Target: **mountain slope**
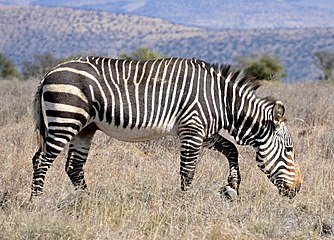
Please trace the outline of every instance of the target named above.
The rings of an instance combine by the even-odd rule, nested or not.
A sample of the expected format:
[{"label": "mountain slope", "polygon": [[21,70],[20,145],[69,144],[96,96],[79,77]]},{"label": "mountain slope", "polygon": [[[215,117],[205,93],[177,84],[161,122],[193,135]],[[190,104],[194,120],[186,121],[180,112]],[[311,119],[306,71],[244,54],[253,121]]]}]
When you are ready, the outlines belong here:
[{"label": "mountain slope", "polygon": [[181,1],[177,0],[162,1],[148,0],[120,0],[116,1],[104,0],[91,1],[83,0],[72,1],[64,0],[16,0],[12,1],[6,0],[0,0],[0,4],[18,4],[48,6],[63,6],[83,9],[100,10],[118,13],[123,13],[161,18],[165,20],[179,24],[204,27],[214,29],[228,29],[263,28],[303,28],[326,27],[334,27],[334,1],[328,0],[282,0],[278,1],[260,0],[240,0],[236,1],[224,0],[212,0],[208,1],[198,0],[185,0]]},{"label": "mountain slope", "polygon": [[334,28],[304,29],[288,29],[232,30],[216,31],[173,24],[160,19],[95,11],[78,10],[67,8],[53,8],[25,6],[18,7],[12,6],[0,6],[0,51],[12,59],[17,65],[21,65],[25,61],[33,60],[33,55],[37,53],[49,52],[59,57],[74,54],[98,54],[112,57],[116,57],[122,52],[131,52],[139,47],[144,46],[154,49],[167,56],[192,57],[200,58],[210,62],[226,62],[231,63],[235,57],[261,53],[269,53],[277,55],[285,65],[288,77],[285,81],[300,81],[316,79],[321,73],[314,64],[315,59],[314,52],[320,50],[334,50]]}]

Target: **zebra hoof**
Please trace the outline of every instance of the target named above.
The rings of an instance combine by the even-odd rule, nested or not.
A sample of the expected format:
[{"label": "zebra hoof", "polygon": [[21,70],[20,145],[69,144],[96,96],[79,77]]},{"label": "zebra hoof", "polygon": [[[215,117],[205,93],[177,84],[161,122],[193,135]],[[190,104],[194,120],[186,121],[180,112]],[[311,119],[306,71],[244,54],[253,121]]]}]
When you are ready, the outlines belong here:
[{"label": "zebra hoof", "polygon": [[232,201],[234,201],[238,198],[237,197],[238,194],[236,190],[229,186],[227,186],[223,187],[220,191],[221,197],[223,197]]},{"label": "zebra hoof", "polygon": [[59,210],[63,209],[67,207],[73,206],[81,202],[86,195],[87,197],[87,192],[83,190],[78,190],[69,194],[63,199],[58,202],[57,207]]}]

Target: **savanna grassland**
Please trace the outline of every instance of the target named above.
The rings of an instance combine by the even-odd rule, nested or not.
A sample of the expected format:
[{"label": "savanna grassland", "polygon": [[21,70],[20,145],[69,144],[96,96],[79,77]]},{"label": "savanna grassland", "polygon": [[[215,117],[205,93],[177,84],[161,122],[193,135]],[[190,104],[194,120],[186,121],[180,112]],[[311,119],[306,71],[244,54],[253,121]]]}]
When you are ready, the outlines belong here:
[{"label": "savanna grassland", "polygon": [[242,180],[239,199],[233,202],[220,197],[219,190],[226,182],[228,174],[228,167],[226,158],[220,154],[206,150],[201,154],[192,190],[182,193],[179,186],[179,164],[178,141],[174,138],[159,139],[148,143],[132,143],[120,142],[99,133],[95,136],[88,161],[85,167],[87,182],[90,190],[86,193],[76,194],[65,172],[66,154],[61,154],[55,161],[47,176],[44,195],[33,205],[28,203],[32,174],[31,159],[36,149],[36,142],[31,111],[33,96],[37,85],[37,81],[0,81],[0,239],[330,239],[334,237],[334,85],[325,82],[289,84],[265,84],[259,91],[259,95],[272,95],[285,103],[288,126],[294,139],[296,148],[296,159],[304,174],[303,186],[296,198],[292,200],[280,197],[276,189],[256,166],[254,150],[248,147],[239,146]]}]

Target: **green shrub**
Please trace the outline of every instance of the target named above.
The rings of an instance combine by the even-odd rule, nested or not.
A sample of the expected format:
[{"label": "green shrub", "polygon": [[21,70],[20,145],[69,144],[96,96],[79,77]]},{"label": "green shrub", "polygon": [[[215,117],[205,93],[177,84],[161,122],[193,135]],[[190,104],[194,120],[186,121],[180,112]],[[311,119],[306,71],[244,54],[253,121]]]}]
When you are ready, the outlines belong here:
[{"label": "green shrub", "polygon": [[4,55],[0,53],[0,78],[7,79],[12,79],[16,78],[18,79],[22,79],[22,77],[11,60]]},{"label": "green shrub", "polygon": [[284,66],[280,63],[279,59],[275,56],[267,54],[262,54],[264,55],[253,55],[246,57],[241,57],[237,59],[236,59],[238,63],[241,67],[245,69],[246,72],[256,78],[261,80],[278,81],[282,78],[287,76],[284,72]]}]

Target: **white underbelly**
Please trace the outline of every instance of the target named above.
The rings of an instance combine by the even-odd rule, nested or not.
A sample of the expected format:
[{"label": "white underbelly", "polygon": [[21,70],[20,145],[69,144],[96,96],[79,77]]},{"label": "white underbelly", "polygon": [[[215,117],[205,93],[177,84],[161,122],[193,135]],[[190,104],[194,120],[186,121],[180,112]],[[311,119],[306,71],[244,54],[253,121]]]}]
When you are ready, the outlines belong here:
[{"label": "white underbelly", "polygon": [[110,136],[119,140],[133,142],[137,142],[150,140],[165,136],[172,135],[176,136],[177,135],[177,131],[176,126],[169,128],[143,128],[139,129],[135,128],[132,129],[113,126],[106,123],[96,122],[96,124],[101,131]]}]

